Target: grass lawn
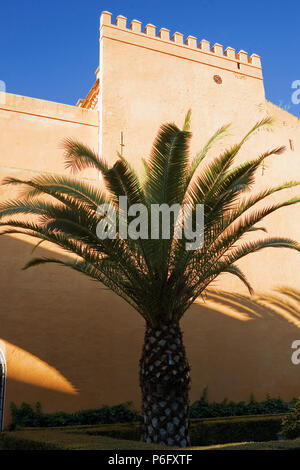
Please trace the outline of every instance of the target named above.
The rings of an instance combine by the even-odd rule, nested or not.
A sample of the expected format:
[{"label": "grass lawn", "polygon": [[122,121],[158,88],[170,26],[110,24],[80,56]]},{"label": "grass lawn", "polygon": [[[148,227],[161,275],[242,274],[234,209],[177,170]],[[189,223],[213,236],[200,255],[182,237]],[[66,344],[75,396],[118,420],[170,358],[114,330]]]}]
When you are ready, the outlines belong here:
[{"label": "grass lawn", "polygon": [[[26,428],[11,432],[4,432],[0,434],[0,449],[17,450],[29,449],[42,450],[50,449],[81,450],[163,450],[172,448],[151,444],[146,444],[138,441],[112,438],[107,436],[90,434],[97,433],[97,426],[78,426],[76,427],[46,428]],[[191,447],[185,450],[279,450],[300,449],[300,438],[294,440],[259,442],[245,442],[239,443],[208,446]]]}]

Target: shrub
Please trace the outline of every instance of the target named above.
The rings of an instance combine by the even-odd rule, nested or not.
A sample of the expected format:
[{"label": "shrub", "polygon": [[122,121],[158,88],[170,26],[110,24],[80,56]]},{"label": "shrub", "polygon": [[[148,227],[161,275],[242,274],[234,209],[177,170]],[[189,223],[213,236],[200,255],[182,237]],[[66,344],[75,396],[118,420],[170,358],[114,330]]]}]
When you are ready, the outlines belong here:
[{"label": "shrub", "polygon": [[[257,442],[262,441],[277,440],[277,435],[281,428],[282,415],[271,415],[267,416],[258,416],[236,417],[197,419],[191,420],[190,434],[192,446],[204,446],[234,442],[255,441]],[[107,436],[118,439],[133,440],[140,441],[141,431],[141,423],[132,423],[126,424],[121,424],[105,425],[85,430],[86,434],[97,436]]]},{"label": "shrub", "polygon": [[[273,440],[277,440],[277,435],[280,431],[283,415],[254,416],[192,419],[190,431],[191,441],[192,446],[206,446],[218,444],[251,441],[260,442]],[[68,427],[57,427],[56,432],[61,433],[63,428],[67,429],[68,435],[74,434],[86,435],[86,440],[90,436],[108,437],[121,440],[136,441],[140,441],[141,431],[141,422],[133,422],[131,423],[118,423],[89,426],[84,425]],[[13,433],[2,433],[2,438],[0,435],[0,448],[1,446],[1,441],[5,448],[14,449],[12,448],[20,449],[27,445],[35,448],[42,448],[47,449],[47,446],[58,445],[60,439],[55,442],[45,442],[45,428],[41,430],[39,443],[24,442],[22,441],[24,430]],[[28,439],[33,441],[28,435]],[[6,441],[2,441],[5,437]]]},{"label": "shrub", "polygon": [[252,441],[258,442],[263,441],[276,440],[281,427],[282,415],[266,415],[262,416],[249,416],[239,417],[213,418],[192,420],[190,433],[191,437],[191,442],[193,446],[199,445],[199,446],[239,442]]},{"label": "shrub", "polygon": [[37,403],[34,410],[28,403],[22,403],[19,409],[15,404],[11,403],[10,407],[12,419],[8,429],[13,430],[20,427],[56,427],[60,426],[87,425],[104,424],[108,423],[127,422],[140,421],[140,416],[136,411],[129,408],[130,402],[114,406],[104,406],[98,409],[85,410],[70,414],[65,412],[47,413],[42,413],[40,403]]},{"label": "shrub", "polygon": [[[13,403],[10,404],[12,420],[8,430],[13,430],[19,427],[49,427],[106,424],[136,422],[142,419],[140,415],[137,411],[130,409],[130,402],[114,406],[103,406],[97,409],[82,410],[74,413],[57,412],[55,413],[42,413],[40,402],[33,407],[26,403],[22,403],[19,408]],[[262,415],[268,415],[286,413],[294,406],[296,399],[294,399],[290,402],[286,402],[281,398],[272,398],[267,396],[265,400],[261,402],[256,401],[252,395],[248,403],[244,401],[239,402],[229,401],[226,399],[221,402],[209,402],[207,398],[207,388],[204,390],[200,399],[192,404],[190,410],[190,415],[191,419],[237,416]]]},{"label": "shrub", "polygon": [[97,428],[94,428],[90,430],[88,428],[85,432],[89,435],[100,436],[108,436],[113,438],[139,441],[141,438],[141,423],[130,423],[122,424],[118,423],[116,424],[108,425],[104,425]]},{"label": "shrub", "polygon": [[283,418],[282,423],[281,433],[287,438],[289,439],[293,439],[300,436],[300,399],[298,399],[291,410],[289,411],[287,415]]},{"label": "shrub", "polygon": [[11,435],[6,434],[8,433],[1,433],[0,438],[0,450],[61,450],[62,448],[61,446],[46,442],[40,441],[36,441],[28,439],[21,438]]},{"label": "shrub", "polygon": [[226,399],[219,403],[217,402],[209,402],[207,398],[207,388],[205,388],[200,399],[191,405],[190,414],[190,418],[206,418],[215,417],[238,416],[257,415],[274,414],[287,413],[293,406],[296,399],[291,400],[291,402],[286,402],[281,398],[272,398],[268,395],[265,400],[260,402],[256,401],[252,394],[248,403],[244,401],[239,402],[229,401]]}]

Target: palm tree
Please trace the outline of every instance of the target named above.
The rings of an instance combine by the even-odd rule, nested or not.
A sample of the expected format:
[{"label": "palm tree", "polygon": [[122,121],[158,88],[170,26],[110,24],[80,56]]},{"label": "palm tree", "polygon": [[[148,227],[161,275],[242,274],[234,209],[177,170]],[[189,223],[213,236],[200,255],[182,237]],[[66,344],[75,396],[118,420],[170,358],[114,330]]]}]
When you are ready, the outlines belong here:
[{"label": "palm tree", "polygon": [[[138,175],[121,154],[114,165],[110,166],[93,151],[76,140],[65,140],[66,166],[75,172],[91,167],[101,172],[106,189],[96,186],[72,176],[42,175],[26,180],[8,177],[3,184],[23,185],[23,193],[17,198],[0,204],[0,222],[3,234],[24,234],[38,239],[38,245],[46,240],[72,254],[68,259],[48,258],[34,258],[23,269],[45,263],[59,263],[76,270],[99,282],[123,298],[142,316],[145,322],[145,339],[140,362],[140,380],[143,416],[142,437],[143,441],[183,447],[189,445],[189,402],[190,370],[183,343],[180,320],[191,305],[221,273],[227,273],[238,277],[252,293],[252,288],[236,262],[247,255],[269,247],[300,250],[299,243],[288,238],[271,238],[266,235],[254,241],[243,240],[248,232],[265,229],[257,225],[271,213],[300,201],[299,197],[254,208],[257,204],[279,191],[296,186],[299,182],[291,181],[254,194],[251,190],[254,184],[256,171],[268,156],[282,154],[284,147],[274,148],[251,160],[235,165],[234,160],[244,143],[258,131],[272,125],[271,117],[264,119],[256,124],[241,141],[213,159],[208,159],[207,154],[216,141],[228,134],[229,126],[220,127],[196,156],[189,158],[189,144],[191,137],[189,111],[182,129],[171,123],[161,126],[150,156],[144,163],[143,176]],[[183,234],[181,238],[175,235],[178,219],[174,216],[170,218],[171,237],[162,237],[162,220],[159,220],[159,237],[121,237],[117,229],[117,235],[100,239],[97,235],[98,222],[105,220],[98,210],[104,203],[116,210],[118,226],[124,218],[120,210],[120,196],[126,197],[128,209],[137,203],[147,208],[149,229],[152,221],[151,206],[156,205],[190,204],[192,208],[190,215],[194,224],[198,205],[204,205],[204,243],[196,249],[186,249],[190,238]],[[129,215],[127,224],[135,219]]]}]

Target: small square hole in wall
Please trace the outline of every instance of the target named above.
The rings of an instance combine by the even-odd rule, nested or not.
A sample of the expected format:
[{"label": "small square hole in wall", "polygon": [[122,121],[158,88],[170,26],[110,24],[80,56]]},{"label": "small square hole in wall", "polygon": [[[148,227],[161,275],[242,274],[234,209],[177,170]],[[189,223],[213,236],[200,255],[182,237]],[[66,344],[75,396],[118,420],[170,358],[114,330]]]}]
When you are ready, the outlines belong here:
[{"label": "small square hole in wall", "polygon": [[289,139],[290,148],[293,152],[294,150],[294,145],[293,140]]}]

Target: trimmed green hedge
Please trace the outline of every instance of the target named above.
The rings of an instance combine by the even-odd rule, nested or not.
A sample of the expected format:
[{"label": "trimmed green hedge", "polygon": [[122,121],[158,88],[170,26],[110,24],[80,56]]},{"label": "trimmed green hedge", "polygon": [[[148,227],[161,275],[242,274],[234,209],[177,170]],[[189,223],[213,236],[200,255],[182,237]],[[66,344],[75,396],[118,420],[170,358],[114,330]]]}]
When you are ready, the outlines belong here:
[{"label": "trimmed green hedge", "polygon": [[247,402],[243,401],[239,402],[230,401],[226,398],[221,402],[209,402],[207,398],[207,388],[205,388],[200,399],[192,404],[190,408],[190,418],[208,418],[217,417],[236,416],[261,415],[286,413],[293,407],[297,400],[297,398],[292,399],[290,402],[285,402],[281,397],[273,398],[268,395],[265,400],[259,402],[255,400],[253,395],[250,396],[250,400]]},{"label": "trimmed green hedge", "polygon": [[[23,402],[19,408],[13,403],[11,403],[11,411],[12,419],[8,430],[13,430],[19,427],[48,427],[105,424],[138,422],[142,419],[140,415],[137,411],[130,409],[130,402],[114,406],[103,406],[97,409],[84,410],[73,413],[58,412],[56,413],[42,413],[41,406],[38,402],[35,407]],[[285,413],[292,409],[297,400],[296,398],[287,403],[280,398],[272,398],[268,396],[264,401],[258,402],[251,396],[249,402],[233,402],[226,399],[221,402],[209,402],[207,398],[207,389],[205,389],[200,399],[192,404],[190,408],[190,415],[191,419],[238,416],[261,415],[269,415]]]},{"label": "trimmed green hedge", "polygon": [[280,432],[282,420],[285,415],[281,414],[277,415],[252,416],[248,416],[220,418],[215,418],[191,420],[191,429],[190,433],[191,437],[192,445],[210,445],[240,442],[247,442],[252,441],[257,442],[277,440],[277,434]]},{"label": "trimmed green hedge", "polygon": [[63,447],[53,444],[46,442],[39,441],[35,441],[30,439],[26,439],[14,436],[7,433],[0,433],[0,450],[62,450]]},{"label": "trimmed green hedge", "polygon": [[[122,449],[122,442],[131,448],[139,446],[141,423],[116,423],[97,426],[74,426],[51,428],[26,428],[13,432],[0,433],[0,449],[19,450],[53,450],[61,448],[79,448],[83,442],[86,449],[95,448],[95,444],[104,448],[106,439],[112,439],[119,447],[114,447],[114,442],[111,448]],[[282,419],[285,415],[254,416],[199,419],[191,420],[191,446],[207,446],[241,442],[257,442],[276,441],[281,428]]]},{"label": "trimmed green hedge", "polygon": [[288,413],[283,420],[282,423],[281,433],[288,439],[292,439],[296,438],[300,436],[300,399],[298,399],[294,406]]},{"label": "trimmed green hedge", "polygon": [[[25,428],[10,432],[7,431],[0,433],[0,450],[115,450],[138,450],[142,449],[153,450],[159,447],[153,444],[147,444],[143,442],[134,440],[117,439],[106,436],[90,435],[87,433],[87,429],[91,430],[94,426],[78,426],[74,427],[68,426],[49,428]],[[159,446],[160,449],[165,449],[167,447]]]},{"label": "trimmed green hedge", "polygon": [[31,405],[23,402],[19,408],[13,403],[11,403],[10,407],[12,419],[8,429],[11,431],[20,427],[52,427],[65,426],[84,425],[107,424],[105,423],[135,422],[140,420],[139,414],[134,410],[130,410],[130,402],[124,404],[108,407],[110,406],[104,406],[98,409],[84,410],[73,413],[72,414],[63,412],[51,413],[42,413],[40,403],[37,403],[34,410]]},{"label": "trimmed green hedge", "polygon": [[107,425],[100,426],[91,430],[87,429],[85,433],[89,435],[100,436],[107,436],[118,439],[122,439],[139,441],[141,436],[141,424],[138,422],[134,423],[122,423]]},{"label": "trimmed green hedge", "polygon": [[[282,418],[287,415],[277,415],[263,416],[231,417],[223,418],[193,419],[191,422],[190,433],[192,446],[203,446],[235,442],[256,441],[254,442],[276,440],[281,428]],[[140,423],[131,423],[129,424],[119,424],[100,426],[96,429],[86,430],[86,433],[90,435],[107,436],[119,439],[140,440]]]}]

